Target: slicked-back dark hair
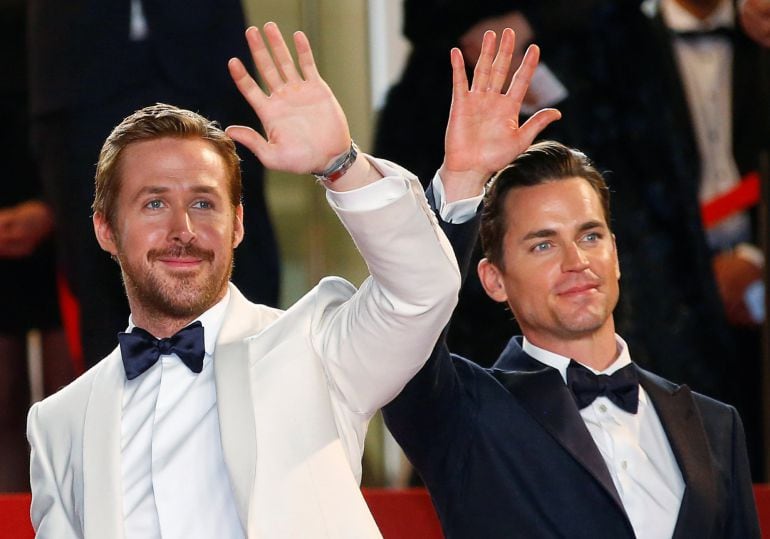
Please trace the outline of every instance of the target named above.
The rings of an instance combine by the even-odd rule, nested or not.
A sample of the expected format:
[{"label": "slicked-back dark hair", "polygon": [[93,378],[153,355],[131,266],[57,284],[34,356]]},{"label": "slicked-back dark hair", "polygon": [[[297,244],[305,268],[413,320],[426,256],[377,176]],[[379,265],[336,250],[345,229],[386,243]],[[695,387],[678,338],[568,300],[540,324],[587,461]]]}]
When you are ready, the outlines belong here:
[{"label": "slicked-back dark hair", "polygon": [[505,209],[506,198],[512,189],[535,186],[545,183],[577,177],[586,180],[599,197],[607,225],[610,226],[610,198],[609,189],[604,179],[585,154],[555,141],[541,141],[531,146],[509,165],[498,172],[490,182],[484,201],[481,218],[480,233],[484,255],[488,260],[500,269],[504,269],[503,243],[508,224]]}]

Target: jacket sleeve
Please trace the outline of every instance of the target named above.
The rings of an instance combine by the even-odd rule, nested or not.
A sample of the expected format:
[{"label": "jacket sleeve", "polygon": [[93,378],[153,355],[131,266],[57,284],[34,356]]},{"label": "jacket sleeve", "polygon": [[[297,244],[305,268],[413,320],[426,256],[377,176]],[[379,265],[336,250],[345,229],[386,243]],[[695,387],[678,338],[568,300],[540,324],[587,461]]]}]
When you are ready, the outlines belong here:
[{"label": "jacket sleeve", "polygon": [[[445,328],[438,339],[426,364],[395,399],[383,409],[383,415],[387,426],[410,460],[420,471],[425,481],[431,484],[448,478],[430,477],[434,472],[438,473],[452,467],[441,462],[462,454],[467,441],[473,431],[472,425],[475,412],[473,393],[473,376],[462,376],[458,369],[464,369],[467,364],[461,360],[453,360],[447,345]],[[439,220],[457,257],[463,281],[470,269],[471,254],[478,235],[479,219],[479,213],[473,219],[461,224],[451,224]],[[429,200],[433,202],[433,194],[429,187],[427,194]]]},{"label": "jacket sleeve", "polygon": [[739,415],[735,409],[731,408],[733,424],[732,433],[732,459],[731,490],[728,495],[729,509],[727,519],[727,527],[725,536],[732,539],[747,538],[754,538],[759,539],[761,536],[753,489],[743,426]]},{"label": "jacket sleeve", "polygon": [[457,300],[460,279],[456,261],[448,242],[427,203],[419,182],[407,171],[380,161],[383,172],[401,177],[408,186],[403,195],[385,206],[374,210],[354,211],[335,208],[367,264],[370,275],[350,299],[341,303],[319,301],[311,326],[313,346],[322,359],[330,384],[349,410],[357,414],[370,415],[394,397],[426,361],[434,344],[450,317]]}]

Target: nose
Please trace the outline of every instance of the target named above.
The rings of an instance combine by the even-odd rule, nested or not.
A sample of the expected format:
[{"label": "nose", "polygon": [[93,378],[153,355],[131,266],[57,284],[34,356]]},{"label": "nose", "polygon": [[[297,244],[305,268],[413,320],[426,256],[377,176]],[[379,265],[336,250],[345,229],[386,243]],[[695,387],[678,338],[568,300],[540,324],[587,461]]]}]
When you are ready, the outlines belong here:
[{"label": "nose", "polygon": [[194,226],[186,209],[182,209],[180,208],[173,212],[169,230],[169,240],[173,243],[190,244],[196,237]]},{"label": "nose", "polygon": [[584,250],[580,248],[576,242],[572,242],[566,245],[562,262],[562,271],[567,272],[580,272],[586,270],[589,266],[588,259]]}]

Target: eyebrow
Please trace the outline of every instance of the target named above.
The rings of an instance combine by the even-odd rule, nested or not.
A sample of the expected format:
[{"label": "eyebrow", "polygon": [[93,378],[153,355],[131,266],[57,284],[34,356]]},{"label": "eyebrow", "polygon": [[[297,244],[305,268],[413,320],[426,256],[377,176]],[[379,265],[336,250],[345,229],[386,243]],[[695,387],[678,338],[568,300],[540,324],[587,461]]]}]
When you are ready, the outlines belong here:
[{"label": "eyebrow", "polygon": [[[163,194],[172,190],[168,187],[164,186],[147,186],[149,187],[144,187],[136,194],[136,198],[148,195]],[[210,194],[216,194],[216,187],[205,185],[197,185],[190,188],[193,193]]]},{"label": "eyebrow", "polygon": [[[551,237],[556,236],[557,232],[553,229],[544,228],[544,229],[535,230],[526,234],[521,241],[524,242],[534,239],[550,238]],[[605,224],[601,221],[596,220],[592,220],[581,224],[578,228],[578,233],[597,228],[607,228]]]}]

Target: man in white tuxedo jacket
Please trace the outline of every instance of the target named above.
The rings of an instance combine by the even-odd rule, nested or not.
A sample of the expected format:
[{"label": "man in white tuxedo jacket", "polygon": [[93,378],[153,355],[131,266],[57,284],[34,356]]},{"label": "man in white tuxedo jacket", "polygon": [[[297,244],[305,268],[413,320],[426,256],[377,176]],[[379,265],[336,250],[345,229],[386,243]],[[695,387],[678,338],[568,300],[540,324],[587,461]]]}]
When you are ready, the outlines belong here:
[{"label": "man in white tuxedo jacket", "polygon": [[[32,408],[27,424],[31,448],[32,520],[39,538],[194,537],[376,537],[380,534],[360,492],[361,458],[366,427],[372,414],[396,394],[426,359],[455,302],[460,278],[453,255],[428,207],[419,182],[402,168],[356,153],[342,109],[315,69],[306,37],[294,36],[302,72],[295,68],[277,26],[268,23],[264,30],[277,59],[271,60],[258,29],[249,29],[247,38],[269,94],[263,93],[237,60],[230,62],[231,75],[264,124],[267,140],[248,127],[231,127],[226,134],[197,114],[161,104],[142,109],[124,120],[105,142],[97,168],[94,226],[100,245],[119,262],[131,308],[129,328],[114,351],[68,387]],[[340,278],[327,278],[285,312],[248,302],[229,281],[233,251],[243,236],[238,160],[232,138],[246,144],[268,167],[300,173],[319,170],[331,204],[367,261],[371,275],[358,290]],[[150,341],[150,364],[137,365],[132,353],[144,345],[132,338],[146,331]],[[180,348],[173,348],[199,321],[204,331]],[[185,359],[190,347],[198,347],[203,359]]]},{"label": "man in white tuxedo jacket", "polygon": [[[270,22],[264,28],[273,56],[255,27],[245,33],[267,91],[262,91],[237,59],[228,65],[235,83],[260,118],[267,138],[247,127],[230,126],[226,134],[199,115],[162,104],[142,109],[124,120],[104,143],[97,168],[93,224],[99,244],[119,262],[131,310],[128,331],[119,335],[119,347],[74,383],[30,409],[27,432],[31,447],[32,520],[39,537],[134,538],[380,537],[360,492],[361,459],[367,423],[374,412],[396,395],[427,359],[456,302],[460,279],[456,261],[415,177],[397,166],[358,153],[338,103],[316,70],[307,38],[299,31],[294,38],[300,70],[296,68],[278,28]],[[249,303],[228,280],[233,252],[243,235],[237,155],[231,138],[247,146],[267,167],[299,173],[317,172],[329,200],[367,262],[371,275],[358,290],[340,278],[327,278],[285,312]],[[537,61],[537,49],[526,56],[502,104],[498,101],[513,55],[513,32],[506,30],[496,57],[494,33],[486,35],[478,66],[493,82],[468,88],[460,51],[451,51],[455,90],[447,134],[447,159],[441,169],[443,211],[479,194],[468,190],[527,147],[541,129],[559,113],[537,114],[519,129],[517,113]]]}]

